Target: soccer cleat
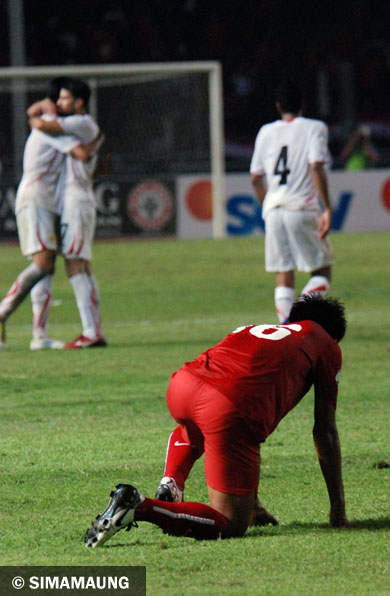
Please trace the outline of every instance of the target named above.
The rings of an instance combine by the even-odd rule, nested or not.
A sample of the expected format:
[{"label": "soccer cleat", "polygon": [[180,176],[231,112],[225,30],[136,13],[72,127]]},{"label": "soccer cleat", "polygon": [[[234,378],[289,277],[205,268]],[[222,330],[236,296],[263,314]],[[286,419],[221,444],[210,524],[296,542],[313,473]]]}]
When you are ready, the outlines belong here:
[{"label": "soccer cleat", "polygon": [[87,548],[92,548],[103,545],[109,538],[122,529],[127,528],[129,531],[133,525],[137,525],[133,522],[134,518],[134,513],[137,506],[144,501],[145,497],[133,486],[125,484],[118,484],[115,490],[110,493],[110,500],[105,510],[92,523],[92,527],[87,530],[84,541]]},{"label": "soccer cleat", "polygon": [[30,343],[30,350],[35,351],[46,349],[54,349],[52,350],[60,349],[64,349],[64,342],[50,338],[50,337],[42,338],[32,339]]},{"label": "soccer cleat", "polygon": [[5,321],[0,321],[0,351],[4,351],[7,350],[6,338],[6,334]]},{"label": "soccer cleat", "polygon": [[180,503],[184,501],[183,495],[183,491],[177,486],[175,480],[170,477],[163,477],[156,491],[155,495],[155,499],[163,501],[168,502]]},{"label": "soccer cleat", "polygon": [[100,336],[94,339],[91,339],[83,335],[81,335],[72,341],[64,344],[64,349],[73,349],[88,348],[103,347],[107,346],[107,342],[103,336]]}]

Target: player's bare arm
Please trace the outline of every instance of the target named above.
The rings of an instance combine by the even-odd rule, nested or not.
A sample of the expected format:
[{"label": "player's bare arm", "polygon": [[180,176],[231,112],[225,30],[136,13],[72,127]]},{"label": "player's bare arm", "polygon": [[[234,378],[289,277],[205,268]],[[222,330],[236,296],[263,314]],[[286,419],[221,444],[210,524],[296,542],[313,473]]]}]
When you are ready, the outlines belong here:
[{"label": "player's bare arm", "polygon": [[264,177],[263,175],[255,174],[251,174],[251,181],[257,198],[261,206],[263,204],[266,193],[266,187],[264,181]]},{"label": "player's bare arm", "polygon": [[313,431],[313,437],[322,473],[326,482],[330,503],[330,522],[333,527],[348,527],[348,520],[346,516],[344,491],[342,477],[341,450],[335,416],[335,410],[333,406],[325,400],[322,396],[316,395],[315,402],[315,421]]},{"label": "player's bare arm", "polygon": [[36,116],[29,118],[29,124],[31,128],[34,128],[40,131],[53,136],[57,136],[65,134],[61,125],[57,120],[50,120],[48,121]]},{"label": "player's bare arm", "polygon": [[56,115],[57,113],[56,104],[48,97],[33,103],[27,110],[27,114],[29,118],[38,117],[42,116],[43,114]]},{"label": "player's bare arm", "polygon": [[323,162],[315,162],[310,165],[310,169],[311,175],[319,196],[324,206],[324,210],[321,215],[318,230],[319,239],[324,239],[329,232],[331,227],[332,213],[332,208],[329,195],[328,183],[326,171]]},{"label": "player's bare arm", "polygon": [[84,163],[88,161],[93,156],[98,152],[106,137],[100,132],[94,140],[87,144],[81,144],[72,149],[71,153],[75,158],[79,159]]},{"label": "player's bare arm", "polygon": [[70,151],[71,155],[75,158],[80,160],[84,163],[88,162],[91,157],[91,151],[85,145],[79,144]]}]

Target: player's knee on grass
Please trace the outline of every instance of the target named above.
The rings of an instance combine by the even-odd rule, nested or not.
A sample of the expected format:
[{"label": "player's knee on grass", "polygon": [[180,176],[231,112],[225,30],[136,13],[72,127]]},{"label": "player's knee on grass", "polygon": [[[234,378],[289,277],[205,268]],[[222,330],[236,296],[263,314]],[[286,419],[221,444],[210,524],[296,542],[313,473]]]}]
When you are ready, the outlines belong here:
[{"label": "player's knee on grass", "polygon": [[211,507],[224,515],[229,521],[229,526],[226,533],[223,537],[239,537],[244,535],[250,523],[252,517],[255,498],[255,492],[251,491],[248,495],[235,495],[221,492],[209,487],[208,488]]}]

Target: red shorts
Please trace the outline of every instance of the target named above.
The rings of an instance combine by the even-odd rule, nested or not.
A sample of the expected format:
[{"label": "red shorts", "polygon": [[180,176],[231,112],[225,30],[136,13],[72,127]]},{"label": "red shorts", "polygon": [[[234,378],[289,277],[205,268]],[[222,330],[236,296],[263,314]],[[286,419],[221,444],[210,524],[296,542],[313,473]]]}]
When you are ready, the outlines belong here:
[{"label": "red shorts", "polygon": [[172,416],[183,429],[183,435],[188,442],[197,447],[200,453],[205,452],[205,474],[207,486],[225,493],[242,496],[258,489],[260,462],[259,444],[230,400],[214,387],[204,382],[184,369],[181,369],[173,375],[167,392],[167,404]]}]

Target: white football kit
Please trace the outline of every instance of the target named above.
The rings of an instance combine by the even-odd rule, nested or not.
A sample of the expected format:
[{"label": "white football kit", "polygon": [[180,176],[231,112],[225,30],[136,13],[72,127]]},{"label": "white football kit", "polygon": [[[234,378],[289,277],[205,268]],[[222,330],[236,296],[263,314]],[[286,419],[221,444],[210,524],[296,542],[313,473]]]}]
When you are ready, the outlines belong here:
[{"label": "white football kit", "polygon": [[[96,217],[96,200],[93,189],[93,174],[96,166],[97,156],[97,146],[88,162],[83,162],[70,154],[66,155],[65,166],[62,172],[58,191],[61,196],[62,204],[61,226],[62,242],[62,253],[66,259],[79,258],[90,261],[92,257],[92,245],[95,231]],[[62,123],[62,127],[65,133],[77,137],[82,144],[88,144],[98,138],[101,133],[97,124],[89,114],[68,116]]]},{"label": "white football kit", "polygon": [[57,250],[58,246],[56,235],[56,217],[60,212],[60,207],[56,198],[56,190],[62,166],[65,162],[65,154],[81,142],[73,136],[69,135],[51,136],[33,128],[26,142],[23,157],[23,174],[17,190],[15,207],[21,251],[25,255],[30,255],[43,249]]},{"label": "white football kit", "polygon": [[326,124],[320,121],[302,117],[296,117],[290,121],[280,120],[264,125],[258,133],[250,167],[250,174],[265,175],[267,190],[262,209],[262,213],[266,226],[266,271],[288,271],[296,269],[303,271],[310,272],[332,263],[333,257],[328,239],[318,240],[317,230],[320,214],[320,209],[315,186],[310,173],[310,163],[320,162],[325,165],[329,162],[328,139],[328,130]]}]

